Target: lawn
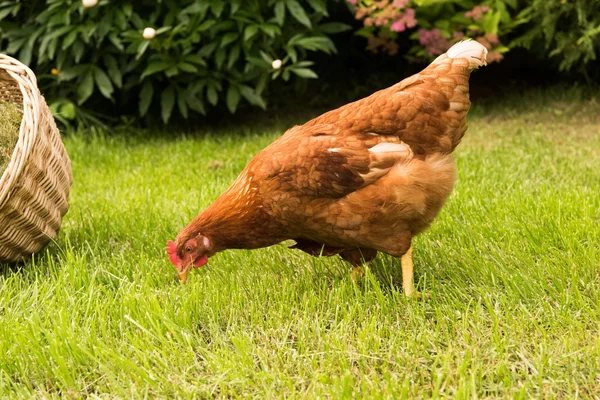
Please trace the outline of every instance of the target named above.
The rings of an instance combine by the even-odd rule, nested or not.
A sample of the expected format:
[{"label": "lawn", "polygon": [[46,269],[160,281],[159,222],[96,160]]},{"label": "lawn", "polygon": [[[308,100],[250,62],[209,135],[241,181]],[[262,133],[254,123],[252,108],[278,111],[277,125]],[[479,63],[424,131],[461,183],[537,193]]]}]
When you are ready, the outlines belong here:
[{"label": "lawn", "polygon": [[209,265],[192,273],[187,285],[179,284],[163,248],[181,227],[225,190],[253,155],[283,132],[283,123],[203,131],[191,135],[157,134],[146,140],[133,132],[117,135],[67,135],[65,142],[73,163],[74,180],[70,208],[58,240],[22,269],[0,265],[0,397],[98,397],[385,398],[592,398],[600,393],[600,100],[556,89],[476,104],[470,115],[470,128],[456,152],[459,176],[453,195],[433,226],[414,241],[417,287],[431,296],[430,300],[407,300],[402,293],[399,259],[380,255],[358,284],[350,279],[348,266],[333,258],[313,258],[281,245],[254,251],[228,251],[211,258]]}]

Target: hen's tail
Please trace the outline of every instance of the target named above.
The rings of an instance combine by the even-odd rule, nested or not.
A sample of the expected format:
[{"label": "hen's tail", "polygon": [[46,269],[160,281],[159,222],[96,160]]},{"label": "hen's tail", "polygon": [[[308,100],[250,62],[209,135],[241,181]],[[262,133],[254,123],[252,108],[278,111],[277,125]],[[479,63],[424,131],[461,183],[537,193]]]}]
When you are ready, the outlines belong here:
[{"label": "hen's tail", "polygon": [[448,59],[466,59],[469,64],[469,69],[472,70],[487,64],[486,61],[488,51],[484,46],[476,41],[470,40],[464,40],[455,44],[444,54],[438,57],[432,64],[440,63]]}]

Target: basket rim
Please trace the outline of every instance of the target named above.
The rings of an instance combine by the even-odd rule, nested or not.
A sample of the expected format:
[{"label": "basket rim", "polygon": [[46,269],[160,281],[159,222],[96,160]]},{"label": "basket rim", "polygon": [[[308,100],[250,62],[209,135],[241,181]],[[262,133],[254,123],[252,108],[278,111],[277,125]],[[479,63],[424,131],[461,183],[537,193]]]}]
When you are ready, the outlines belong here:
[{"label": "basket rim", "polygon": [[16,59],[4,54],[0,54],[0,69],[4,70],[14,80],[20,91],[22,96],[22,100],[21,105],[23,113],[20,126],[18,140],[12,153],[10,161],[6,169],[0,177],[0,210],[6,201],[13,185],[25,167],[32,152],[31,148],[38,130],[40,107],[40,99],[41,95],[37,86],[37,80],[33,72],[25,65]]}]

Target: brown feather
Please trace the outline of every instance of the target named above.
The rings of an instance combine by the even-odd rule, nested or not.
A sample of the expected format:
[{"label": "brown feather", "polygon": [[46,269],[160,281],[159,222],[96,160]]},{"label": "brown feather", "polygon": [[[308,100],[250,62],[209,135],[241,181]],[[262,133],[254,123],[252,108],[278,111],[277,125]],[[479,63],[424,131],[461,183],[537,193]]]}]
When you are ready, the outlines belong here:
[{"label": "brown feather", "polygon": [[254,248],[268,246],[287,239],[295,239],[297,248],[314,255],[340,254],[349,261],[372,258],[380,251],[399,257],[408,250],[413,236],[426,229],[440,211],[452,190],[456,174],[454,162],[450,154],[460,142],[467,128],[466,115],[470,106],[468,83],[470,71],[484,62],[485,53],[477,59],[474,45],[463,45],[456,54],[467,54],[466,58],[441,56],[421,72],[370,96],[328,112],[300,126],[293,127],[253,159],[230,188],[206,210],[193,220],[179,235],[179,241],[202,233],[214,243],[210,254],[229,248]]}]

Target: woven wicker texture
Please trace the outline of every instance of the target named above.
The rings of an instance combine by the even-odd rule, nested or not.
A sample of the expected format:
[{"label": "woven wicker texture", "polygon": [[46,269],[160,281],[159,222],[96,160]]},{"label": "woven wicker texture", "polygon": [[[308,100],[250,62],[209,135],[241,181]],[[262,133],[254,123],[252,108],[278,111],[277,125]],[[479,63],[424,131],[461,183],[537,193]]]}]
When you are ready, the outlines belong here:
[{"label": "woven wicker texture", "polygon": [[13,58],[0,54],[0,99],[22,105],[23,114],[18,141],[6,170],[0,178],[0,262],[17,262],[38,251],[58,235],[63,215],[68,211],[68,198],[72,181],[71,165],[52,115],[43,97],[38,90],[35,76],[31,70]]}]

